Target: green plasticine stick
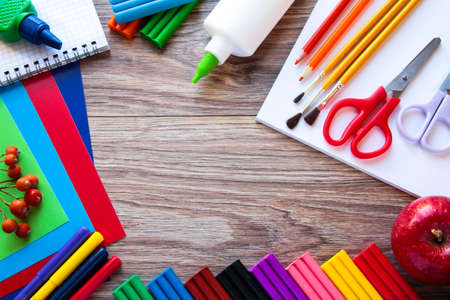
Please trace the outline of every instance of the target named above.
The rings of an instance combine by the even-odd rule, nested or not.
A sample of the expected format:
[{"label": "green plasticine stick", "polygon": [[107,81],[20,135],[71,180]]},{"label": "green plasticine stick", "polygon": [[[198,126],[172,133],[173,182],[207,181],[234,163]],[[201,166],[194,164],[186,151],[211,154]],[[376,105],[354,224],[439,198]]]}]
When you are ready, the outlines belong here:
[{"label": "green plasticine stick", "polygon": [[14,42],[20,40],[21,36],[19,30],[20,25],[25,18],[31,15],[37,16],[37,12],[34,7],[30,0],[0,0],[0,37],[4,40],[8,42]]},{"label": "green plasticine stick", "polygon": [[154,300],[154,299],[149,292],[147,288],[136,274],[131,277],[112,292],[112,294],[116,300],[141,300],[139,299],[148,300]]},{"label": "green plasticine stick", "polygon": [[201,0],[197,0],[188,4],[165,11],[154,15],[144,27],[142,28],[140,32],[143,37],[155,43],[159,48],[163,48],[170,38],[176,31],[187,17]]}]

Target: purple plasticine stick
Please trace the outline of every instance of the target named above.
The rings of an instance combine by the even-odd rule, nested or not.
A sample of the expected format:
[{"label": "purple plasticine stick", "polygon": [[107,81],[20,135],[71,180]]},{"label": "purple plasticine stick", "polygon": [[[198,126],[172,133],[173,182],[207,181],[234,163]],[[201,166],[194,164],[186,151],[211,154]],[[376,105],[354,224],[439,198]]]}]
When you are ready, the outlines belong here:
[{"label": "purple plasticine stick", "polygon": [[250,271],[274,300],[308,300],[300,288],[272,253],[265,257],[253,267]]},{"label": "purple plasticine stick", "polygon": [[72,255],[79,247],[89,236],[91,234],[89,230],[85,227],[81,227],[79,231],[57,252],[37,274],[34,278],[13,300],[17,300],[28,299],[43,283],[47,281],[50,276],[66,261],[68,257]]}]

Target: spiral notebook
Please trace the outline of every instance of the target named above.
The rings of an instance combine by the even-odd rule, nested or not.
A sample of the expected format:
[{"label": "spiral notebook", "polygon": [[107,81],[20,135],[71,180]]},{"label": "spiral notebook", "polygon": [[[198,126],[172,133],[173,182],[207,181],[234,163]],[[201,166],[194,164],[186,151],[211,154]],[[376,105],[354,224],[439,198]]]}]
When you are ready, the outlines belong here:
[{"label": "spiral notebook", "polygon": [[108,44],[94,6],[92,0],[33,0],[33,3],[38,13],[38,17],[48,23],[53,33],[63,42],[63,46],[61,50],[57,50],[43,45],[34,45],[24,40],[13,43],[7,43],[0,40],[0,86],[7,85],[37,74],[104,51],[109,50]]}]

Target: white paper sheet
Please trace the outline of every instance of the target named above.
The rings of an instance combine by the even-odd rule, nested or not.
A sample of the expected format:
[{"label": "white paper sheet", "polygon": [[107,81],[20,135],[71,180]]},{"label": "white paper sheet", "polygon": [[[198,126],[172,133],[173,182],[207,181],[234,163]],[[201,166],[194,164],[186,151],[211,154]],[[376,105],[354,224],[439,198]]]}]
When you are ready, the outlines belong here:
[{"label": "white paper sheet", "polygon": [[[349,165],[415,196],[438,195],[450,195],[450,153],[437,155],[425,151],[417,145],[408,142],[400,136],[396,124],[396,119],[401,108],[408,104],[425,103],[430,100],[450,71],[450,0],[423,0],[388,39],[362,69],[346,86],[322,113],[314,125],[310,126],[303,121],[293,130],[288,129],[285,122],[305,105],[316,90],[303,99],[299,105],[293,103],[293,99],[302,91],[318,72],[345,44],[385,2],[385,0],[374,0],[364,12],[310,79],[301,84],[298,80],[306,60],[305,58],[301,67],[295,66],[294,62],[305,42],[338,2],[337,0],[319,0],[310,17],[257,116],[258,121],[276,130]],[[393,135],[393,143],[389,151],[377,158],[368,160],[361,160],[351,154],[349,142],[339,148],[328,145],[323,137],[322,128],[330,106],[345,97],[364,98],[370,96],[379,86],[388,84],[434,37],[442,37],[441,46],[401,96],[401,103],[391,117],[389,122]],[[365,140],[363,150],[374,149],[382,143],[382,134],[375,133]],[[353,114],[349,112],[336,120],[334,128],[344,128]],[[450,130],[441,130],[438,137],[445,143],[450,142]]]}]

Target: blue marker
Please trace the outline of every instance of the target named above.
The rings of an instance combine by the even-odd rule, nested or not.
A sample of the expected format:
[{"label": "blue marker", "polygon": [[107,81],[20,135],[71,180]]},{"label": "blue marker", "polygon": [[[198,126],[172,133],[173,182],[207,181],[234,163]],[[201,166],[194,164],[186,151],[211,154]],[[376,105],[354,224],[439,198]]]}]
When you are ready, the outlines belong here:
[{"label": "blue marker", "polygon": [[36,45],[45,44],[56,49],[61,49],[62,43],[52,32],[51,34],[49,25],[37,17],[37,13],[33,5],[30,0],[0,0],[0,38],[8,42],[14,42],[23,38]]}]

